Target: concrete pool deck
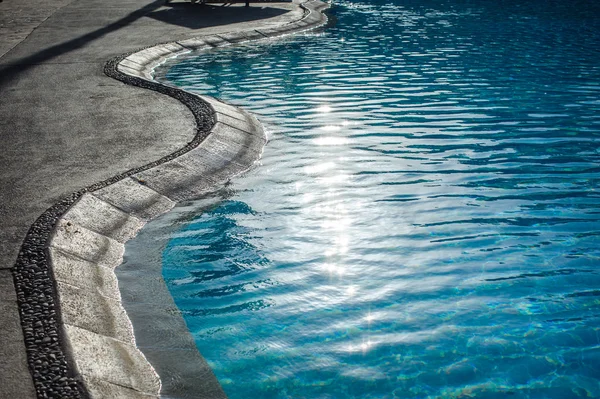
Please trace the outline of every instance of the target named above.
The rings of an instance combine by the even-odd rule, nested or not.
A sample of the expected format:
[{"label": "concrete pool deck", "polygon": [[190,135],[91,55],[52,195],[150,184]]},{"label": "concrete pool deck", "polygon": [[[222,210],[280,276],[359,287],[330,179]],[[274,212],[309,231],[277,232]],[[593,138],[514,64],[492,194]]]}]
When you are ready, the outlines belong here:
[{"label": "concrete pool deck", "polygon": [[[0,4],[0,31],[4,39],[0,45],[0,130],[2,140],[0,221],[0,334],[3,344],[0,348],[0,397],[29,398],[38,397],[80,397],[81,375],[66,361],[51,364],[62,355],[58,352],[42,353],[45,346],[65,347],[69,342],[61,333],[81,327],[66,327],[65,318],[86,315],[88,305],[77,303],[81,308],[65,308],[57,314],[51,300],[44,299],[56,292],[56,282],[45,288],[20,284],[20,291],[15,289],[12,276],[17,258],[34,278],[48,273],[34,253],[38,251],[56,260],[57,255],[46,240],[53,233],[56,221],[78,199],[97,215],[105,215],[102,204],[88,205],[99,196],[83,195],[82,191],[100,182],[114,183],[113,177],[170,155],[193,141],[196,135],[197,118],[185,104],[160,93],[126,85],[104,75],[105,62],[111,58],[162,42],[178,41],[190,49],[199,44],[190,38],[219,34],[223,45],[247,39],[276,35],[317,25],[317,20],[310,23],[295,23],[304,17],[304,11],[295,3],[273,3],[255,4],[251,7],[201,7],[186,4],[163,6],[163,1],[61,0],[46,2],[6,0]],[[169,186],[149,169],[135,180],[120,180],[122,195],[128,184],[148,183],[148,190],[161,193],[165,211],[176,201],[199,192]],[[129,378],[130,386],[98,380],[107,390],[95,389],[94,397],[119,397],[118,389],[128,390],[132,397],[149,397],[136,387],[135,379]],[[119,71],[144,78],[145,68],[169,53],[159,51],[136,71],[133,64],[123,65]],[[72,245],[74,240],[60,241],[62,232],[68,235],[71,222],[64,218],[51,246]],[[212,103],[217,124],[232,115],[226,105]],[[198,165],[199,160],[173,162],[165,169]],[[51,223],[37,218],[52,206],[56,214]],[[58,335],[44,323],[46,318],[59,320]],[[23,308],[23,295],[42,301]],[[22,327],[18,303],[31,325]],[[119,348],[108,355],[114,357],[129,356]],[[49,230],[30,228],[37,220]],[[26,236],[32,246],[19,252]],[[126,233],[114,240],[120,243],[132,233]],[[106,190],[104,201],[110,203],[110,190]],[[149,381],[150,391],[156,388],[156,381]],[[75,218],[91,219],[71,211]],[[189,180],[185,187],[194,186]]]}]

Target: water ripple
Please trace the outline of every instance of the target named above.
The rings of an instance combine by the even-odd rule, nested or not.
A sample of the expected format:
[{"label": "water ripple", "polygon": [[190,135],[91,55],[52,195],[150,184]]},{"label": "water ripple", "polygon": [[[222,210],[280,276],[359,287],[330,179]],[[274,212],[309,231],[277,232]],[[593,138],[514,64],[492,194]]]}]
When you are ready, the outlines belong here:
[{"label": "water ripple", "polygon": [[323,32],[186,57],[163,66],[164,79],[186,89],[216,96],[256,112],[271,136],[259,168],[231,183],[225,200],[192,218],[188,214],[163,248],[164,277],[200,348],[231,398],[553,398],[600,397],[600,290],[600,190],[600,3],[588,0],[515,2],[427,0],[385,1],[339,0],[331,13],[339,23]]}]

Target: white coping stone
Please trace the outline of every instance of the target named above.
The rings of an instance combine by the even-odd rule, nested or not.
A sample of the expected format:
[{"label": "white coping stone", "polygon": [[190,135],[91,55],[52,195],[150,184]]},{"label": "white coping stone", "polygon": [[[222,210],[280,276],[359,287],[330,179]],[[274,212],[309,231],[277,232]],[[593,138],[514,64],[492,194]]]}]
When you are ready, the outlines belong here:
[{"label": "white coping stone", "polygon": [[124,211],[145,221],[152,219],[168,211],[174,207],[175,202],[146,186],[131,178],[126,178],[101,189],[93,192],[92,195],[105,201]]},{"label": "white coping stone", "polygon": [[216,116],[217,124],[223,124],[246,132],[251,135],[256,137],[258,139],[266,138],[263,128],[255,123],[250,123],[248,119],[241,120],[237,118],[231,117],[230,115],[218,112],[217,111]]},{"label": "white coping stone", "polygon": [[249,31],[229,32],[220,34],[219,36],[228,41],[234,43],[238,43],[246,41],[255,40],[265,38],[260,32],[253,30]]},{"label": "white coping stone", "polygon": [[250,122],[256,126],[259,127],[261,132],[262,132],[262,136],[266,138],[266,133],[264,127],[260,122],[254,115],[250,113],[246,113],[247,116]]},{"label": "white coping stone", "polygon": [[289,34],[300,33],[306,30],[308,30],[312,28],[295,24],[292,24],[288,27],[281,33],[285,35]]},{"label": "white coping stone", "polygon": [[190,49],[182,46],[176,43],[169,43],[167,44],[159,45],[141,50],[135,53],[130,55],[124,59],[143,66],[142,73],[148,74],[154,67],[162,62],[167,58],[174,57],[178,55],[190,52]]},{"label": "white coping stone", "polygon": [[145,66],[150,63],[157,59],[161,58],[166,53],[157,51],[152,48],[147,48],[139,51],[130,55],[125,58],[142,65]]},{"label": "white coping stone", "polygon": [[325,21],[325,17],[321,13],[315,12],[311,12],[301,21],[299,22],[304,22],[312,25],[321,23]]},{"label": "white coping stone", "polygon": [[159,396],[144,393],[136,390],[93,378],[84,374],[82,377],[84,383],[87,388],[92,399],[145,399],[158,398]]},{"label": "white coping stone", "polygon": [[[143,50],[141,50],[141,52],[152,59],[156,59],[164,57],[170,55],[175,54],[179,51],[170,51],[170,49],[164,45],[155,45],[157,46],[150,47]],[[179,47],[184,48],[178,45]]]},{"label": "white coping stone", "polygon": [[258,29],[256,30],[266,36],[271,37],[281,36],[287,33],[290,33],[288,29],[283,26],[279,27],[267,28],[262,29]]},{"label": "white coping stone", "polygon": [[149,76],[149,74],[144,71],[142,71],[134,70],[129,67],[119,64],[117,67],[118,70],[123,73],[127,75],[135,76],[136,77],[147,80],[151,80],[151,76]]},{"label": "white coping stone", "polygon": [[215,47],[211,45],[206,42],[202,37],[197,37],[199,38],[194,38],[182,40],[178,41],[177,43],[184,47],[194,50],[198,51],[201,50],[208,50],[213,48]]},{"label": "white coping stone", "polygon": [[211,35],[207,36],[203,36],[202,38],[205,43],[211,46],[216,47],[222,47],[230,45],[232,43],[217,35]]},{"label": "white coping stone", "polygon": [[291,30],[303,30],[311,28],[311,23],[307,20],[308,18],[307,16],[306,18],[299,21],[294,22],[287,25],[285,25],[285,27]]},{"label": "white coping stone", "polygon": [[164,51],[165,54],[177,54],[177,53],[185,51],[186,52],[190,50],[186,48],[175,42],[169,42],[171,43],[167,43],[158,45],[151,47],[151,49],[156,49],[160,51]]},{"label": "white coping stone", "polygon": [[50,243],[50,247],[56,248],[78,257],[113,269],[121,263],[124,251],[124,244],[112,239],[91,231],[74,223],[61,219],[57,223],[56,231]]},{"label": "white coping stone", "polygon": [[193,170],[177,161],[177,159],[157,166],[148,170],[138,173],[132,176],[134,179],[167,197],[175,201],[179,201],[203,195],[213,190],[214,183],[203,178],[198,172]]},{"label": "white coping stone", "polygon": [[258,153],[262,153],[263,148],[266,142],[266,137],[257,137],[246,131],[225,124],[221,122],[216,122],[214,130],[218,133],[218,137],[223,140],[238,144],[242,146],[250,148],[254,150]]},{"label": "white coping stone", "polygon": [[[215,184],[221,184],[227,181],[232,177],[250,168],[260,156],[265,139],[264,132],[261,125],[247,114],[239,112],[242,120],[226,116],[220,116],[217,111],[217,119],[226,119],[236,127],[229,127],[218,122],[209,136],[196,148],[171,161],[134,175],[133,178],[162,194],[174,200],[191,199],[215,190]],[[211,98],[204,98],[212,105],[225,108],[230,107]],[[243,138],[243,131],[251,131],[247,138]]]},{"label": "white coping stone", "polygon": [[[177,201],[198,197],[213,191],[236,175],[250,168],[250,163],[246,165],[233,161],[231,157],[227,155],[227,148],[216,143],[212,143],[211,151],[220,151],[222,155],[208,151],[203,147],[199,147],[173,160],[146,171],[134,175],[134,177],[155,190]],[[239,146],[239,155],[244,156],[249,150]]]},{"label": "white coping stone", "polygon": [[152,62],[146,65],[146,68],[149,69],[159,63],[163,62],[165,59],[178,56],[179,55],[191,52],[191,50],[176,43],[169,43],[160,45],[146,49],[145,51],[156,56],[152,61]]},{"label": "white coping stone", "polygon": [[234,118],[241,120],[247,119],[247,113],[243,112],[241,109],[234,106],[217,100],[211,97],[205,96],[197,96],[209,103],[215,112],[216,113],[220,113],[225,114]]},{"label": "white coping stone", "polygon": [[248,168],[250,164],[241,163],[232,154],[240,152],[238,150],[244,151],[245,148],[238,145],[233,146],[234,150],[230,152],[228,148],[222,145],[211,135],[203,142],[203,146],[195,149],[177,158],[178,162],[193,171],[201,171],[207,181],[211,181],[215,183],[220,183],[228,180],[235,175]]},{"label": "white coping stone", "polygon": [[124,60],[128,60],[134,63],[142,65],[143,67],[147,67],[147,65],[151,63],[159,57],[156,56],[144,50],[141,50],[126,57]]},{"label": "white coping stone", "polygon": [[271,34],[280,35],[292,33],[290,31],[290,25],[292,24],[289,24],[281,26],[276,26],[272,28],[268,29],[274,33]]},{"label": "white coping stone", "polygon": [[135,345],[135,338],[133,332],[133,328],[119,299],[111,298],[103,296],[96,290],[91,290],[84,288],[79,288],[72,285],[61,282],[57,282],[57,289],[63,321],[67,324],[79,327],[101,335],[113,338],[131,345]]},{"label": "white coping stone", "polygon": [[[219,135],[212,135],[207,137],[203,143],[203,147],[206,151],[219,156],[227,160],[235,160],[235,163],[248,168],[259,158],[262,151],[262,144],[259,146],[251,146],[252,141],[248,141],[243,144],[228,140],[228,137]],[[222,133],[233,131],[230,129],[225,129],[225,126],[220,125],[218,131]],[[246,137],[251,138],[254,136],[247,134]]]},{"label": "white coping stone", "polygon": [[75,223],[95,232],[114,239],[123,243],[134,237],[137,233],[144,225],[143,221],[90,194],[86,193],[79,200],[63,217],[62,219]]},{"label": "white coping stone", "polygon": [[63,324],[64,332],[72,351],[78,373],[89,377],[88,381],[92,379],[99,380],[129,388],[151,395],[159,395],[161,383],[158,376],[141,351],[134,346],[122,342],[69,324]]},{"label": "white coping stone", "polygon": [[125,66],[131,69],[141,72],[145,69],[145,66],[137,63],[129,59],[126,58],[122,60],[119,63],[120,66]]},{"label": "white coping stone", "polygon": [[[307,2],[306,7],[312,10],[319,11],[319,12],[329,7],[330,7],[330,3],[328,3],[324,1],[312,1],[308,3]],[[327,16],[323,15],[325,19],[326,17]]]},{"label": "white coping stone", "polygon": [[66,283],[84,289],[96,291],[104,296],[120,300],[121,297],[116,276],[114,270],[63,252],[55,248],[50,248],[49,251],[52,264],[52,270],[56,281]]}]

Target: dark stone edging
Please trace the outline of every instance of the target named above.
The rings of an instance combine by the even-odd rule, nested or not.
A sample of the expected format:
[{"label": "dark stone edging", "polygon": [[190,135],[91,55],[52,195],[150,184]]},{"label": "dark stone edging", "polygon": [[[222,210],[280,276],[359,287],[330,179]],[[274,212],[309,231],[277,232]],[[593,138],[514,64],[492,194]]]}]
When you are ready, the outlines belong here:
[{"label": "dark stone edging", "polygon": [[[193,140],[181,149],[152,163],[128,171],[80,190],[64,198],[48,209],[36,220],[27,233],[12,271],[15,285],[28,362],[38,398],[89,398],[90,394],[77,370],[64,328],[59,303],[57,283],[53,276],[49,248],[52,237],[62,216],[86,194],[105,188],[126,178],[176,159],[194,149],[207,138],[216,123],[215,110],[204,100],[197,96],[179,89],[123,73],[118,68],[118,64],[131,54],[125,54],[108,61],[105,66],[105,74],[127,84],[156,91],[176,99],[188,107],[194,116],[196,124],[196,134]],[[324,23],[322,18],[303,25],[297,23],[287,24],[288,29],[257,31],[263,37],[275,36],[316,27]],[[318,5],[311,10],[305,7],[308,16],[312,11],[318,12],[327,6],[315,1]]]},{"label": "dark stone edging", "polygon": [[83,194],[92,192],[115,183],[125,178],[176,158],[196,147],[205,139],[215,123],[214,112],[205,101],[185,91],[123,74],[116,69],[117,63],[129,54],[108,61],[104,70],[107,75],[127,84],[153,90],[177,99],[190,109],[196,121],[196,134],[193,140],[181,149],[147,165],[133,169],[73,193],[45,211],[30,228],[21,247],[16,263],[12,270],[15,284],[29,367],[32,374],[35,388],[39,398],[85,398],[89,397],[86,389],[78,378],[64,341],[63,332],[60,327],[60,310],[58,306],[55,281],[51,277],[48,249],[48,243],[59,219]]}]

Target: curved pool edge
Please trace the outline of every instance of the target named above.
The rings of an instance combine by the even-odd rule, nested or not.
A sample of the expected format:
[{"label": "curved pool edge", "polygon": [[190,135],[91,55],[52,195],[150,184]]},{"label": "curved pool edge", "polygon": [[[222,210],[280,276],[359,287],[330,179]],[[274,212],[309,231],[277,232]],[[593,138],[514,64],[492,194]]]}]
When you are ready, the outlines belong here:
[{"label": "curved pool edge", "polygon": [[[29,230],[13,270],[26,346],[28,361],[38,396],[52,398],[144,398],[160,396],[161,379],[136,344],[131,323],[123,308],[114,269],[122,262],[125,242],[133,237],[146,222],[171,209],[177,202],[213,191],[236,175],[250,168],[260,156],[266,140],[262,126],[252,115],[240,109],[211,98],[193,94],[155,82],[147,73],[166,59],[188,51],[222,47],[246,41],[278,36],[316,28],[326,23],[327,19],[321,11],[330,5],[313,0],[300,5],[306,12],[300,20],[272,28],[204,36],[153,46],[108,62],[104,71],[125,83],[158,91],[176,98],[188,107],[196,119],[198,135],[188,145],[163,159],[124,173],[76,192],[51,207],[39,217]],[[43,324],[37,319],[41,312],[46,319]],[[206,397],[218,397],[216,390]]]},{"label": "curved pool edge", "polygon": [[[210,113],[203,109],[193,111],[198,118],[210,119],[214,124],[208,132],[198,131],[203,140],[196,146],[170,160],[140,171],[97,190],[86,192],[59,218],[48,248],[61,316],[63,337],[72,356],[76,372],[91,397],[118,398],[158,396],[161,389],[160,378],[137,345],[132,324],[121,302],[121,295],[114,269],[122,263],[126,242],[135,236],[145,223],[172,208],[179,201],[209,193],[224,184],[234,176],[248,170],[259,158],[266,140],[262,125],[247,113],[208,97],[197,97],[208,105]],[[218,383],[210,370],[205,367],[203,378],[215,380],[207,384],[212,398],[222,397]],[[236,128],[225,124],[221,120],[235,117]],[[159,295],[154,291],[148,295]]]}]

